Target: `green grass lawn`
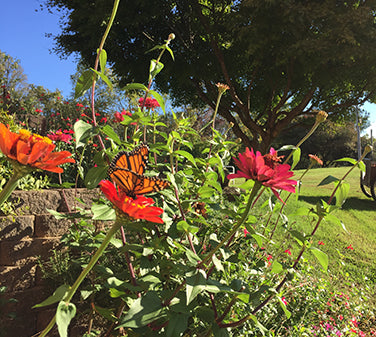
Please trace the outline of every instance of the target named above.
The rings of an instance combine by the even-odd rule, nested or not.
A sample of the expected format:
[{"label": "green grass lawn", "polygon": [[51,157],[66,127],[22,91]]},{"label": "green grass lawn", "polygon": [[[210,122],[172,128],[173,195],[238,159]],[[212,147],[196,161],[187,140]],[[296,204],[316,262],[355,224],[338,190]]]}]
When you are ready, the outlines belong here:
[{"label": "green grass lawn", "polygon": [[[355,274],[351,275],[360,282],[369,281],[376,284],[376,202],[371,198],[366,197],[361,190],[359,181],[360,174],[358,169],[354,169],[347,178],[346,180],[350,185],[350,189],[348,197],[341,209],[334,211],[334,215],[342,221],[344,227],[325,220],[321,225],[316,234],[313,242],[322,241],[326,244],[319,248],[327,253],[331,262],[330,267],[333,273],[344,271]],[[326,176],[331,175],[337,178],[342,178],[349,169],[349,167],[341,167],[337,168],[322,168],[310,170],[303,179],[298,201],[290,203],[290,207],[295,208],[312,205],[316,205],[322,199],[327,202],[334,188],[334,184],[319,186],[318,185]],[[306,224],[302,224],[303,229],[307,234],[312,229]],[[303,171],[296,171],[296,177],[300,177]],[[337,262],[341,256],[345,265]],[[346,248],[351,244],[353,250]]]}]

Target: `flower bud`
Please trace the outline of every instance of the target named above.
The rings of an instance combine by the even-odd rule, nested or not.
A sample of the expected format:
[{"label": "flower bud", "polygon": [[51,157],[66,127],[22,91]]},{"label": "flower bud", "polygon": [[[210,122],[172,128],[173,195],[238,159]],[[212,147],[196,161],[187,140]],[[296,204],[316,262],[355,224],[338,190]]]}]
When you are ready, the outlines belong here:
[{"label": "flower bud", "polygon": [[317,114],[316,117],[316,121],[320,123],[325,121],[328,116],[328,114],[324,111],[320,110]]},{"label": "flower bud", "polygon": [[373,151],[373,147],[370,145],[366,145],[364,151],[364,155],[368,154],[368,153]]},{"label": "flower bud", "polygon": [[175,39],[175,35],[176,34],[172,33],[170,35],[169,33],[168,40],[170,41]]}]

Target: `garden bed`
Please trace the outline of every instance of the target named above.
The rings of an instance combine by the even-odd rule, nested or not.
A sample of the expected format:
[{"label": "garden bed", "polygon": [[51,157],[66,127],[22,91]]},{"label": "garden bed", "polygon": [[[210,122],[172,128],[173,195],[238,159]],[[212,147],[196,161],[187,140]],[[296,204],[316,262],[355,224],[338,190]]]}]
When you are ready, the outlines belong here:
[{"label": "garden bed", "polygon": [[[53,315],[56,309],[43,308],[31,309],[34,305],[39,303],[50,295],[46,290],[48,286],[41,277],[41,273],[37,265],[38,259],[44,260],[51,256],[51,249],[59,249],[60,237],[67,231],[71,224],[69,220],[58,220],[46,210],[48,209],[60,212],[68,212],[68,207],[72,211],[77,205],[82,208],[88,208],[92,199],[99,195],[99,190],[73,189],[64,191],[64,195],[61,190],[19,191],[14,191],[9,200],[13,206],[12,215],[0,215],[0,287],[6,287],[5,293],[1,294],[0,303],[0,336],[14,337],[25,336],[31,336],[44,328]],[[76,198],[82,200],[83,204],[78,202]]]}]

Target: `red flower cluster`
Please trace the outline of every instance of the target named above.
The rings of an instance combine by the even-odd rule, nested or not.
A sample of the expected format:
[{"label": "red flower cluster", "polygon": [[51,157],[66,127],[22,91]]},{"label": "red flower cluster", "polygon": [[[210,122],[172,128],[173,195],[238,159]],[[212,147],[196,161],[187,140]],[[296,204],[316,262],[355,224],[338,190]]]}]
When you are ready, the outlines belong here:
[{"label": "red flower cluster", "polygon": [[244,153],[239,154],[239,159],[234,159],[236,164],[239,169],[237,173],[228,175],[227,179],[240,178],[245,178],[261,182],[265,187],[270,187],[275,196],[281,201],[283,202],[276,189],[282,189],[294,193],[295,191],[295,185],[297,185],[297,181],[288,179],[293,176],[293,172],[290,171],[290,165],[286,164],[280,164],[281,158],[277,156],[277,152],[272,147],[267,155],[263,155],[258,151],[254,153],[253,149],[250,151],[248,147]]},{"label": "red flower cluster", "polygon": [[139,105],[140,107],[144,106],[153,110],[157,107],[161,107],[160,106],[157,100],[150,97],[147,97],[144,103],[144,97],[141,97],[139,100]]},{"label": "red flower cluster", "polygon": [[142,196],[138,196],[137,198],[133,199],[127,195],[123,190],[117,189],[113,183],[104,179],[100,184],[100,188],[105,195],[107,199],[111,201],[113,205],[117,207],[121,211],[131,217],[135,219],[143,219],[151,222],[158,223],[163,223],[163,220],[159,216],[163,213],[163,209],[151,205],[155,204],[154,203],[153,199]]},{"label": "red flower cluster", "polygon": [[64,130],[62,133],[61,128],[54,133],[48,134],[47,137],[53,141],[59,141],[64,142],[68,144],[70,144],[71,138],[73,137],[69,134],[73,132],[72,130]]},{"label": "red flower cluster", "polygon": [[[114,115],[114,118],[115,122],[119,123],[123,121],[124,120],[124,116],[126,115],[128,116],[132,116],[131,112],[127,111],[124,109],[120,112],[116,111]],[[131,123],[134,124],[136,123]]]}]

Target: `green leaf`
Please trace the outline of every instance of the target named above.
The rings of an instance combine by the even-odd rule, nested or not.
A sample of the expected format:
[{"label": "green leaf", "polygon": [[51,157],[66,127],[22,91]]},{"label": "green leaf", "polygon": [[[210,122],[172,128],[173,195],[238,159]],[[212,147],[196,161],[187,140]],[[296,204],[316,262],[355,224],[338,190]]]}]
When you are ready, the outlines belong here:
[{"label": "green leaf", "polygon": [[76,308],[74,304],[72,303],[67,303],[63,301],[61,301],[58,306],[56,313],[56,322],[58,329],[58,330],[60,337],[67,337],[68,335],[68,327],[72,318],[75,316],[76,312]]},{"label": "green leaf", "polygon": [[163,97],[157,92],[153,90],[149,90],[149,93],[156,99],[160,106],[164,114],[165,114],[165,103]]},{"label": "green leaf", "polygon": [[250,317],[253,321],[255,324],[255,325],[260,331],[263,336],[265,336],[265,333],[269,331],[257,320],[256,316],[252,315],[250,315]]},{"label": "green leaf", "polygon": [[206,276],[203,270],[199,269],[191,276],[186,278],[186,298],[187,302],[186,304],[188,305],[205,289],[206,285]]},{"label": "green leaf", "polygon": [[76,141],[76,148],[78,148],[85,145],[85,141],[91,137],[95,135],[94,130],[94,128],[89,124],[81,120],[78,120],[74,125],[74,129]]},{"label": "green leaf", "polygon": [[278,152],[283,151],[294,150],[298,148],[294,145],[285,145],[283,146],[276,151]]},{"label": "green leaf", "polygon": [[330,175],[328,176],[321,181],[318,185],[319,186],[321,186],[329,184],[333,182],[336,182],[340,180],[340,179],[337,178],[333,176]]},{"label": "green leaf", "polygon": [[193,155],[186,151],[182,150],[178,150],[174,152],[175,154],[183,156],[185,158],[195,166],[196,166],[196,163],[194,158]]},{"label": "green leaf", "polygon": [[111,90],[113,89],[113,85],[110,80],[104,73],[97,71],[92,68],[90,68],[93,72],[99,76],[107,85],[110,89]]},{"label": "green leaf", "polygon": [[317,258],[326,273],[328,266],[328,258],[327,254],[326,254],[317,248],[315,247],[311,247],[310,250],[315,256]]},{"label": "green leaf", "polygon": [[197,233],[199,229],[199,228],[195,226],[189,225],[186,221],[182,220],[183,221],[179,221],[177,225],[176,224],[177,230],[186,232],[187,233]]},{"label": "green leaf", "polygon": [[163,45],[157,45],[152,48],[146,51],[145,54],[150,53],[152,51],[160,49],[164,49],[165,46]]},{"label": "green leaf", "polygon": [[61,301],[62,300],[69,289],[71,287],[68,285],[62,285],[56,289],[52,296],[48,297],[47,299],[40,303],[33,306],[32,308],[36,308],[50,305]]},{"label": "green leaf", "polygon": [[230,335],[227,329],[225,328],[220,328],[217,323],[213,323],[212,328],[213,337],[230,337]]},{"label": "green leaf", "polygon": [[84,182],[86,187],[89,189],[92,189],[97,187],[101,180],[105,179],[107,176],[108,167],[106,166],[96,166],[98,167],[93,167],[89,169],[88,173],[86,174]]},{"label": "green leaf", "polygon": [[350,184],[344,181],[342,181],[337,183],[337,184],[340,183],[337,190],[335,194],[336,200],[336,206],[341,207],[345,201],[347,197],[350,190]]},{"label": "green leaf", "polygon": [[161,62],[154,59],[152,59],[150,63],[149,74],[149,80],[155,78],[156,75],[162,70],[164,66]]},{"label": "green leaf", "polygon": [[169,319],[169,323],[166,331],[167,337],[173,337],[182,336],[185,330],[187,329],[188,325],[188,321],[189,315],[180,313],[177,313],[173,312],[170,317]]},{"label": "green leaf", "polygon": [[282,264],[277,261],[275,261],[272,263],[272,267],[271,271],[276,274],[278,274],[282,272],[283,272],[283,268]]},{"label": "green leaf", "polygon": [[262,245],[263,238],[266,238],[260,234],[256,234],[258,233],[254,234],[251,234],[252,237],[256,240],[257,244],[261,249]]},{"label": "green leaf", "polygon": [[216,256],[215,253],[212,257],[212,261],[216,269],[216,270],[224,272],[224,268],[221,262]]},{"label": "green leaf", "polygon": [[84,95],[87,90],[91,88],[93,83],[96,79],[96,77],[92,71],[93,70],[85,70],[81,75],[77,81],[77,83],[75,89],[75,94],[74,99],[76,99]]},{"label": "green leaf", "polygon": [[288,320],[291,317],[291,313],[287,308],[285,304],[279,296],[277,296],[277,298],[279,302],[281,307],[285,314]]},{"label": "green leaf", "polygon": [[129,91],[130,90],[141,90],[146,91],[149,89],[146,86],[140,83],[130,83],[126,85],[123,88],[123,90]]},{"label": "green leaf", "polygon": [[115,132],[111,126],[107,125],[105,125],[101,130],[102,132],[117,144],[121,145],[121,141],[116,132]]},{"label": "green leaf", "polygon": [[367,171],[366,170],[366,169],[365,165],[363,161],[360,161],[358,164],[359,169],[363,172]]},{"label": "green leaf", "polygon": [[198,193],[199,194],[201,198],[209,198],[213,196],[216,192],[216,190],[215,189],[208,186],[203,186],[199,188]]},{"label": "green leaf", "polygon": [[292,154],[293,162],[291,166],[291,169],[292,171],[299,162],[301,157],[301,149],[299,148],[297,148],[293,150],[293,156]]},{"label": "green leaf", "polygon": [[348,162],[352,164],[353,165],[355,165],[357,162],[358,161],[352,158],[346,157],[344,158],[343,158],[335,160],[335,161],[340,162]]},{"label": "green leaf", "polygon": [[173,52],[169,46],[166,46],[166,49],[170,54],[174,62],[175,58],[174,60],[174,56]]},{"label": "green leaf", "polygon": [[91,208],[91,209],[93,213],[93,220],[109,220],[113,221],[117,219],[116,218],[115,210],[107,205],[105,205],[93,204]]},{"label": "green leaf", "polygon": [[[102,73],[104,73],[106,67],[107,59],[107,52],[103,49],[100,50],[99,58],[100,68]],[[97,55],[99,52],[99,48],[97,51]]]},{"label": "green leaf", "polygon": [[162,302],[156,293],[152,291],[149,291],[143,296],[135,300],[132,304],[126,315],[122,319],[118,328],[121,327],[139,328],[145,326],[153,321],[158,318],[164,317],[166,314],[166,309],[162,306]]}]

